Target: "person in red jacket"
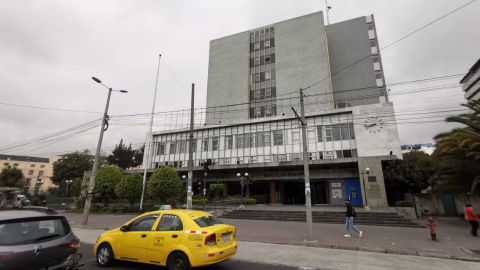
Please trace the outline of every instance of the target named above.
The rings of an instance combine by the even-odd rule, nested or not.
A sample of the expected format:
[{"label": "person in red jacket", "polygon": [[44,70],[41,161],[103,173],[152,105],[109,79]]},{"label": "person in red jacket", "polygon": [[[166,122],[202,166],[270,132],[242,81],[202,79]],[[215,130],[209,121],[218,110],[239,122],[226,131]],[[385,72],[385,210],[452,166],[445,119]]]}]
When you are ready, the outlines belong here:
[{"label": "person in red jacket", "polygon": [[465,218],[471,225],[472,229],[470,232],[473,236],[478,237],[477,231],[479,227],[478,223],[479,219],[476,215],[472,208],[472,206],[471,204],[467,204],[466,206],[465,213]]}]

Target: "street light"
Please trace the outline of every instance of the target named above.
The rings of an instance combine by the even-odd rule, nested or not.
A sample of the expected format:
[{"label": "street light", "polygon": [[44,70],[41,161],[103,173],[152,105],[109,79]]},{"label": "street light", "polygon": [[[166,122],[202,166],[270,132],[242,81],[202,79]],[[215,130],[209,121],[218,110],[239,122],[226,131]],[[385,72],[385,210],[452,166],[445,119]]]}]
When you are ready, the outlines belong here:
[{"label": "street light", "polygon": [[241,204],[239,208],[242,209],[244,209],[243,200],[243,196],[244,182],[244,178],[245,177],[243,176],[248,177],[248,173],[245,173],[244,176],[238,173],[237,172],[237,177],[241,177]]},{"label": "street light", "polygon": [[70,184],[74,181],[72,180],[66,180],[65,182],[67,185],[65,194],[64,203],[66,203],[66,199],[68,191],[68,188],[69,184]]},{"label": "street light", "polygon": [[362,179],[364,192],[365,196],[364,195],[365,199],[365,210],[370,210],[369,205],[368,207],[367,192],[365,185],[365,183],[364,174],[369,175],[370,171],[370,168],[366,167],[368,168],[365,168],[365,172],[362,172],[358,173],[362,175]]},{"label": "street light", "polygon": [[186,177],[185,174],[184,176],[183,174],[182,179],[184,179],[185,181]]},{"label": "street light", "polygon": [[[87,225],[89,213],[90,206],[93,194],[93,190],[95,183],[95,178],[97,171],[101,147],[102,145],[103,136],[107,122],[108,114],[107,116],[109,105],[110,99],[112,91],[123,93],[129,92],[125,90],[115,90],[103,84],[101,80],[95,77],[91,77],[94,81],[100,84],[109,90],[104,114],[101,127],[99,138],[96,151],[94,162],[91,173],[88,188],[83,215],[83,219],[81,223],[82,227],[83,226]],[[89,194],[88,191],[92,191]]]}]

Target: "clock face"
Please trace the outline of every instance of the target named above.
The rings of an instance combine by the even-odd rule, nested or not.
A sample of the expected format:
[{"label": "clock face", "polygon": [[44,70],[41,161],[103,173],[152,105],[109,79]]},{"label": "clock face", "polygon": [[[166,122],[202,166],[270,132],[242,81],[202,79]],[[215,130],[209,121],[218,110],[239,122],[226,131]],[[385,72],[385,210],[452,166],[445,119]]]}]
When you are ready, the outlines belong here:
[{"label": "clock face", "polygon": [[375,133],[380,132],[383,128],[384,130],[384,125],[383,120],[377,117],[368,117],[366,121],[364,121],[364,127],[371,133]]}]

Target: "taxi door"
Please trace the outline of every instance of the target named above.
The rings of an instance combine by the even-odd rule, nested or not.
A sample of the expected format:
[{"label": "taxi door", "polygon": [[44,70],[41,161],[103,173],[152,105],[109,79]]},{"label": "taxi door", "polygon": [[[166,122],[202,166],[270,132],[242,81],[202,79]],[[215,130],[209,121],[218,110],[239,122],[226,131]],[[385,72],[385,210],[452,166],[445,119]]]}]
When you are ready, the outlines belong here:
[{"label": "taxi door", "polygon": [[150,232],[147,247],[147,261],[151,263],[162,264],[166,264],[167,255],[170,250],[179,244],[182,238],[184,231],[183,224],[179,216],[172,214],[163,214],[156,228]]},{"label": "taxi door", "polygon": [[146,249],[150,234],[153,226],[155,222],[158,218],[160,214],[154,214],[141,217],[134,221],[128,225],[126,231],[119,233],[116,243],[116,247],[114,251],[117,258],[120,259],[132,261],[146,261]]}]

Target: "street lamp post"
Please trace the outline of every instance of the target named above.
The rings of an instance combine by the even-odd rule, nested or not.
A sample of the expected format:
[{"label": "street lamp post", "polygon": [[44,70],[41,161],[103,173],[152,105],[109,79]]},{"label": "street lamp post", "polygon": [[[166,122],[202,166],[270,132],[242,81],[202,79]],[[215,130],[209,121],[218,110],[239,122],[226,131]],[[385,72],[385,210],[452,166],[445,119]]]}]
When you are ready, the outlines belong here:
[{"label": "street lamp post", "polygon": [[237,172],[237,177],[241,177],[241,183],[240,181],[241,187],[241,204],[239,208],[242,209],[244,209],[243,201],[244,201],[243,195],[244,183],[244,178],[245,177],[243,176],[248,177],[248,173],[245,173],[244,176],[238,173]]},{"label": "street lamp post", "polygon": [[361,174],[362,176],[363,188],[364,192],[365,202],[365,210],[370,210],[369,205],[368,207],[367,193],[365,183],[364,174],[369,175],[370,171],[370,168],[367,167],[363,173],[363,171],[358,174]]},{"label": "street lamp post", "polygon": [[65,182],[67,185],[65,195],[64,202],[66,205],[66,196],[67,198],[69,184],[70,184],[74,181],[72,180],[66,180]]},{"label": "street lamp post", "polygon": [[123,93],[129,93],[125,90],[114,90],[105,85],[96,77],[91,77],[94,81],[100,84],[109,90],[105,110],[103,117],[99,138],[96,151],[94,162],[91,173],[90,178],[89,184],[87,188],[87,196],[84,209],[83,215],[83,219],[80,225],[85,226],[88,222],[89,212],[91,201],[93,196],[93,192],[99,159],[105,126],[107,123],[108,115],[107,115],[112,91]]}]

